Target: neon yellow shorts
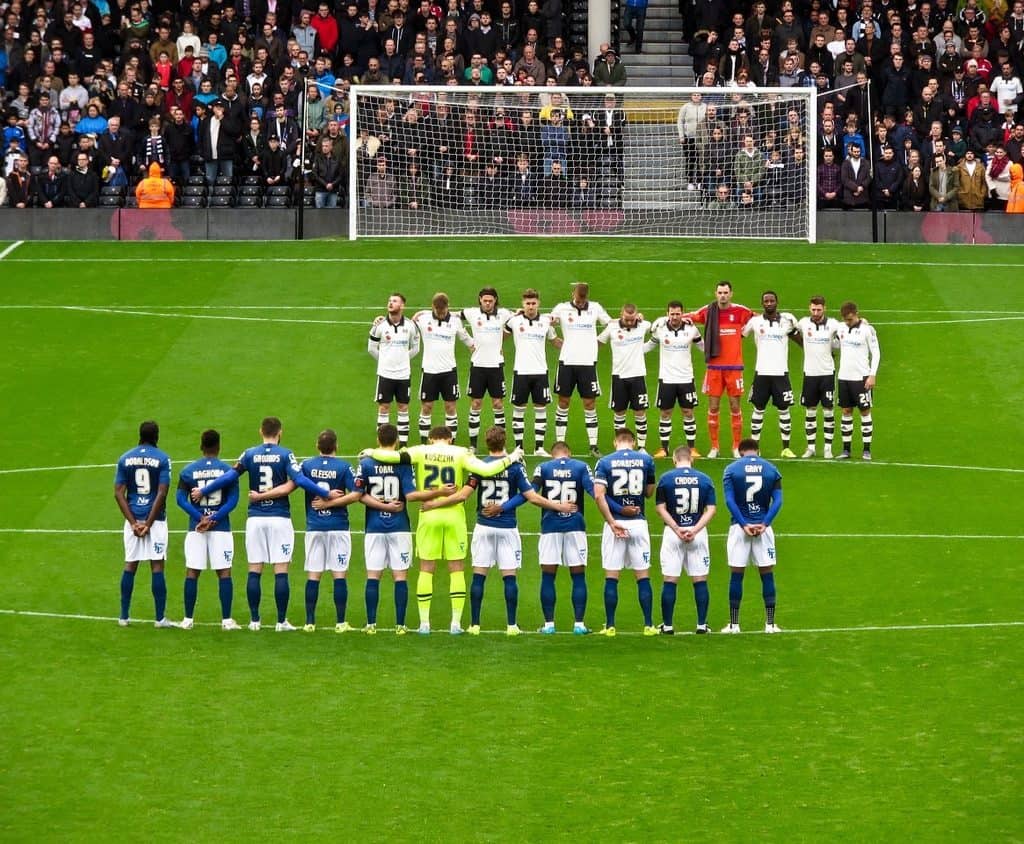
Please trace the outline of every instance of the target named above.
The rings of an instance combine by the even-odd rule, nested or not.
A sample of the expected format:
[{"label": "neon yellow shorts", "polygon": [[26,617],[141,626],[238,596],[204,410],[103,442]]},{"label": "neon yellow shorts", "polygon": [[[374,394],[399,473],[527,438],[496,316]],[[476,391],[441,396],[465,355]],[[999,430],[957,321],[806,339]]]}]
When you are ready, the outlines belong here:
[{"label": "neon yellow shorts", "polygon": [[468,537],[465,515],[462,505],[421,513],[417,526],[415,543],[419,558],[431,561],[443,560],[456,561],[465,559],[467,553]]}]

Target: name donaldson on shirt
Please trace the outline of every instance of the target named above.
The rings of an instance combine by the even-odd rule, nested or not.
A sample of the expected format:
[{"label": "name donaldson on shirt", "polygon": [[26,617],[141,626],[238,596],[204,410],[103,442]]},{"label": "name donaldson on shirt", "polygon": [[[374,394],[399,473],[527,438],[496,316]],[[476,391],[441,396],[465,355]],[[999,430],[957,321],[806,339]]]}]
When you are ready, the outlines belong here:
[{"label": "name donaldson on shirt", "polygon": [[159,468],[161,465],[161,461],[155,458],[149,457],[133,457],[125,459],[124,464],[127,467],[146,467]]}]

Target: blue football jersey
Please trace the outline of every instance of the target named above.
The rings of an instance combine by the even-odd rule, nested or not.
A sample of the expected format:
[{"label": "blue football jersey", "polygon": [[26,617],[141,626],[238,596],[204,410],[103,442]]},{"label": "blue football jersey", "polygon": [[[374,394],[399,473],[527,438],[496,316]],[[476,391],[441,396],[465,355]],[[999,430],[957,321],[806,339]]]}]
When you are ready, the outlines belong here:
[{"label": "blue football jersey", "polygon": [[[416,490],[412,465],[379,463],[371,458],[364,458],[360,463],[355,480],[355,488],[384,502],[406,501],[406,496]],[[397,514],[366,507],[365,533],[411,532],[411,527],[407,507]]]},{"label": "blue football jersey", "polygon": [[[149,445],[140,445],[124,453],[118,460],[115,477],[115,486],[124,485],[126,489],[125,494],[129,508],[136,519],[145,521],[148,517],[160,485],[170,485],[171,463],[168,455],[156,447]],[[165,505],[156,515],[156,520],[161,521],[166,519]]]},{"label": "blue football jersey", "polygon": [[708,506],[716,504],[716,492],[712,481],[709,476],[690,467],[668,470],[659,480],[655,493],[656,503],[665,505],[668,512],[678,526],[682,528],[691,527],[696,524]]},{"label": "blue football jersey", "polygon": [[[333,490],[352,491],[356,488],[351,465],[346,461],[336,457],[318,456],[307,459],[301,465],[301,472],[324,490],[325,495]],[[310,531],[333,531],[350,530],[348,507],[338,507],[322,510],[316,510],[311,506],[315,496],[308,490],[304,492],[306,511],[306,529]]]},{"label": "blue football jersey", "polygon": [[[194,489],[222,476],[232,468],[229,464],[217,458],[202,457],[191,463],[182,470],[179,476],[179,488],[188,494]],[[205,516],[214,515],[234,493],[237,500],[238,486],[237,482],[222,490],[217,490],[202,498],[193,506]],[[230,519],[226,514],[211,530],[230,532]],[[189,531],[195,531],[198,521],[190,514],[189,521]]]},{"label": "blue football jersey", "polygon": [[[240,475],[248,473],[249,490],[265,492],[301,474],[297,460],[291,450],[276,444],[264,443],[247,449],[239,458],[235,469]],[[257,502],[250,502],[248,509],[248,516],[290,517],[289,496],[283,496],[278,498]]]},{"label": "blue football jersey", "polygon": [[[773,492],[781,485],[781,474],[773,464],[757,455],[751,455],[740,458],[727,466],[723,479],[723,489],[726,502],[733,501],[747,523],[760,524],[764,522],[771,505]],[[734,515],[730,523],[738,523]]]},{"label": "blue football jersey", "polygon": [[576,503],[578,510],[574,513],[562,513],[546,509],[542,509],[541,522],[541,533],[549,533],[585,531],[584,506],[584,493],[593,497],[594,492],[592,476],[588,464],[572,458],[557,458],[536,466],[533,477],[533,486],[542,495],[550,500],[565,503]]},{"label": "blue football jersey", "polygon": [[[483,508],[492,504],[502,505],[517,494],[526,492],[532,488],[521,463],[513,463],[504,471],[495,476],[487,478],[472,474],[467,482],[477,490],[477,524],[498,528],[517,528],[517,517],[514,509],[494,517],[483,516]],[[486,462],[491,462],[499,458],[489,456],[482,458]]]},{"label": "blue football jersey", "polygon": [[655,484],[655,467],[653,459],[649,454],[631,449],[621,449],[603,457],[596,463],[594,483],[605,485],[607,497],[617,503],[620,507],[633,506],[640,508],[638,515],[632,517],[616,516],[616,519],[644,519],[645,492],[648,486]]}]

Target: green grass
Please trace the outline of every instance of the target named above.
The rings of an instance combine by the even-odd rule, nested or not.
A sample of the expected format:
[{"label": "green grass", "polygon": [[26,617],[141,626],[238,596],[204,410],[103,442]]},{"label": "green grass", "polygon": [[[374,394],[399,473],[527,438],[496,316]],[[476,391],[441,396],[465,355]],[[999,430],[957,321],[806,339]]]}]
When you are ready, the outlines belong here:
[{"label": "green grass", "polygon": [[[481,286],[496,285],[509,305],[525,286],[537,286],[547,306],[564,297],[573,278],[590,280],[594,298],[613,311],[627,298],[656,315],[670,297],[694,306],[709,300],[717,278],[733,280],[739,302],[755,305],[764,287],[778,291],[783,308],[802,314],[809,295],[824,293],[834,314],[848,297],[878,326],[883,355],[875,408],[875,464],[784,461],[786,504],[778,523],[780,636],[640,638],[503,637],[226,634],[206,624],[189,633],[79,619],[0,614],[0,727],[5,753],[0,769],[0,835],[5,839],[230,840],[320,838],[459,841],[889,840],[1024,840],[1019,794],[1024,731],[1021,714],[1021,612],[1023,476],[1016,453],[1024,407],[1018,352],[1024,297],[1019,279],[1024,250],[656,241],[465,241],[271,244],[23,244],[0,263],[0,390],[5,406],[0,470],[99,464],[99,468],[0,473],[0,609],[114,617],[122,546],[109,464],[135,442],[139,420],[156,417],[177,469],[196,456],[200,430],[219,428],[227,460],[255,441],[259,418],[274,413],[285,421],[285,444],[309,455],[319,429],[335,426],[347,455],[372,442],[375,414],[364,329],[391,289],[403,290],[415,308],[440,289],[469,304]],[[712,524],[711,622],[727,621],[724,514]],[[528,630],[540,624],[535,537],[527,536],[521,582],[520,621]],[[176,532],[168,565],[171,617],[181,617],[182,536]],[[364,621],[361,539],[356,537],[348,616]],[[603,620],[597,537],[591,539],[589,622]],[[629,576],[620,590],[619,630],[637,632],[641,621]],[[498,631],[505,618],[500,583],[492,578],[484,602],[484,627]],[[214,580],[201,577],[198,621],[219,618]],[[749,631],[762,622],[759,590],[749,577],[742,618]],[[147,618],[152,604],[145,573],[138,578],[132,615]],[[292,621],[302,620],[301,554],[292,574]],[[244,566],[235,566],[235,618],[245,620]],[[433,623],[447,619],[446,577],[438,577]],[[763,448],[769,458],[779,451],[775,415],[769,412]],[[676,626],[691,625],[692,600],[682,587]],[[558,622],[569,624],[568,581],[559,581]],[[582,453],[586,440],[575,404],[570,443]],[[334,606],[323,588],[317,621],[329,630]],[[390,581],[384,581],[380,622],[393,621]],[[537,513],[523,508],[522,530],[537,531]],[[802,449],[802,413],[794,412],[795,449]],[[725,462],[699,464],[718,481]],[[610,418],[602,409],[602,443],[607,449]],[[697,446],[707,446],[703,407]],[[274,601],[265,579],[264,618]],[[186,526],[172,505],[171,530]]]}]

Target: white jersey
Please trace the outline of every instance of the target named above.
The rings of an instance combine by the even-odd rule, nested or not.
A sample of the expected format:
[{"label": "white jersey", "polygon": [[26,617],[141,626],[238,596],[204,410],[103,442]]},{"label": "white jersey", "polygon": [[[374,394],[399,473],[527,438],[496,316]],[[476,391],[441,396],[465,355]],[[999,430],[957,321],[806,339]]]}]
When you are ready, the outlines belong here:
[{"label": "white jersey", "polygon": [[536,319],[530,319],[520,313],[508,319],[505,329],[511,334],[515,350],[513,368],[514,373],[520,375],[535,375],[546,374],[548,370],[546,351],[546,341],[555,339],[556,335],[550,315],[539,314]]},{"label": "white jersey", "polygon": [[880,351],[875,330],[866,320],[862,319],[851,328],[842,322],[837,331],[840,353],[838,378],[842,380],[860,380],[869,375],[873,376],[877,374],[880,361]]},{"label": "white jersey", "polygon": [[438,320],[431,311],[418,312],[414,319],[422,337],[423,351],[423,372],[430,374],[448,373],[456,369],[455,344],[456,338],[472,348],[474,344],[463,326],[461,319],[451,310],[443,320]]},{"label": "white jersey", "polygon": [[497,308],[493,314],[485,314],[479,307],[472,307],[462,310],[462,318],[471,331],[475,345],[471,358],[471,365],[479,367],[495,368],[503,366],[504,362],[502,347],[504,336],[504,325],[511,315],[511,311],[505,308]]},{"label": "white jersey", "polygon": [[559,362],[570,365],[595,365],[598,357],[597,342],[597,331],[598,325],[604,326],[611,322],[611,318],[600,304],[590,301],[585,309],[581,310],[571,302],[560,303],[552,311],[552,316],[558,319],[561,326],[563,342],[559,357]]},{"label": "white jersey", "polygon": [[762,315],[754,315],[742,329],[743,336],[753,335],[757,351],[755,365],[755,374],[760,375],[775,376],[788,374],[788,358],[790,337],[796,330],[797,321],[794,315],[782,311],[776,320],[769,320]]},{"label": "white jersey", "polygon": [[659,348],[659,381],[668,384],[686,384],[695,382],[692,358],[692,347],[703,349],[703,342],[700,332],[695,325],[683,323],[678,329],[671,328],[666,317],[659,317],[653,324],[650,330],[652,339],[644,349],[648,351]]},{"label": "white jersey", "polygon": [[386,318],[370,328],[368,344],[368,352],[377,359],[377,375],[391,380],[409,380],[411,376],[410,359],[418,353],[420,346],[419,333],[412,321],[403,316],[397,324],[391,322]]},{"label": "white jersey", "polygon": [[612,374],[621,378],[646,377],[645,348],[645,339],[651,324],[645,320],[640,320],[634,328],[623,327],[620,321],[611,322],[597,338],[598,342],[609,344],[612,352]]},{"label": "white jersey", "polygon": [[835,374],[835,363],[833,355],[833,341],[842,323],[832,318],[826,317],[821,323],[815,322],[811,317],[807,316],[800,319],[797,324],[802,336],[804,355],[803,372],[805,376],[830,376]]}]

